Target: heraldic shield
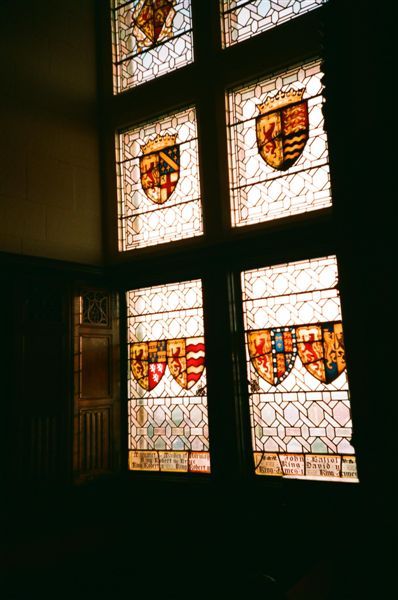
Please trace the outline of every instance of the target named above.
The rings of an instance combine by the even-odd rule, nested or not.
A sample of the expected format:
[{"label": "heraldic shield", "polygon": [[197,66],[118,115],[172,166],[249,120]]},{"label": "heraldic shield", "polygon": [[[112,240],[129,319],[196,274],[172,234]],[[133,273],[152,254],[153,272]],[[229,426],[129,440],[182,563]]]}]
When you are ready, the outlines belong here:
[{"label": "heraldic shield", "polygon": [[205,346],[203,337],[196,337],[192,338],[186,338],[167,340],[167,359],[169,369],[173,377],[183,389],[190,389],[198,382],[202,375],[205,364]]},{"label": "heraldic shield", "polygon": [[165,39],[171,38],[172,33],[172,22],[176,13],[173,7],[175,4],[175,0],[138,0],[132,21],[133,27],[133,34],[136,38],[137,42],[138,51],[141,52],[143,48],[153,46],[160,38]]},{"label": "heraldic shield", "polygon": [[166,339],[159,341],[141,342],[131,344],[130,348],[131,370],[134,377],[141,387],[149,391],[156,387],[164,375],[166,367]]},{"label": "heraldic shield", "polygon": [[257,373],[266,381],[272,385],[276,385],[285,379],[292,369],[296,356],[296,348],[294,328],[289,327],[249,331],[247,335],[250,359]]},{"label": "heraldic shield", "polygon": [[300,326],[296,327],[297,348],[300,359],[308,372],[321,382],[326,383],[330,383],[340,375],[346,367],[342,322],[328,322],[316,325]]},{"label": "heraldic shield", "polygon": [[180,151],[179,146],[176,142],[177,135],[167,135],[158,135],[155,139],[142,146],[143,155],[140,158],[140,175],[142,188],[146,196],[152,201],[157,204],[162,204],[168,200],[174,191],[179,180],[180,166]]},{"label": "heraldic shield", "polygon": [[267,98],[265,102],[257,107],[260,113],[256,119],[256,133],[258,150],[263,159],[269,166],[282,171],[286,170],[294,164],[302,153],[308,138],[308,109],[307,100],[302,100],[304,89],[291,89],[285,92],[280,91],[275,95]]}]

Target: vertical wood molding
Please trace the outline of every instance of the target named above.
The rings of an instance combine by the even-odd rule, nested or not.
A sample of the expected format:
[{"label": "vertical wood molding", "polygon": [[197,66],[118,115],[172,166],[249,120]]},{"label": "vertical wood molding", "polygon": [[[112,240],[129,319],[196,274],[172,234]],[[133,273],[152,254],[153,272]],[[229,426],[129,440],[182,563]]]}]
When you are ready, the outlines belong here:
[{"label": "vertical wood molding", "polygon": [[24,415],[19,418],[17,424],[18,437],[17,446],[17,479],[21,480],[40,481],[49,481],[57,479],[57,471],[59,467],[59,456],[60,452],[59,447],[59,420],[57,416],[46,416]]},{"label": "vertical wood molding", "polygon": [[91,410],[81,410],[79,414],[79,441],[80,445],[79,452],[79,470],[81,473],[92,472],[109,471],[112,465],[111,442],[111,438],[112,406],[103,408],[99,408]]}]

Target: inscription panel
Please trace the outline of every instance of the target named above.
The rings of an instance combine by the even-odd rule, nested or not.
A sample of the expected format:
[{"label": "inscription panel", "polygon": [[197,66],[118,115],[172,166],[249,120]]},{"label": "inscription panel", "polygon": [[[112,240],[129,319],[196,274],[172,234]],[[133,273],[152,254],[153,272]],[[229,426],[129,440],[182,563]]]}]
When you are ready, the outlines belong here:
[{"label": "inscription panel", "polygon": [[156,451],[146,450],[142,451],[138,450],[131,450],[129,454],[129,469],[135,471],[153,471],[176,472],[210,473],[210,452],[171,451]]},{"label": "inscription panel", "polygon": [[349,481],[358,482],[358,477],[355,456],[348,455],[344,456],[339,455],[291,454],[287,453],[259,452],[255,452],[254,457],[256,474],[261,475],[285,477],[286,478],[307,478],[323,480]]}]

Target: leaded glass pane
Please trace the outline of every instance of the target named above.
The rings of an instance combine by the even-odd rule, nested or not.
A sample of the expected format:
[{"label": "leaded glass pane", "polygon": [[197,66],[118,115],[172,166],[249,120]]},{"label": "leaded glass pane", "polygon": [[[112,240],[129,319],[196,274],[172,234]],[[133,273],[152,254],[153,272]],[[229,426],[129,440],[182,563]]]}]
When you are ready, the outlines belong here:
[{"label": "leaded glass pane", "polygon": [[319,61],[313,61],[246,86],[233,90],[227,96],[230,190],[233,226],[242,226],[276,219],[331,206],[331,196],[327,141],[322,110],[322,73]]},{"label": "leaded glass pane", "polygon": [[333,481],[358,481],[357,477],[354,450],[351,444],[352,428],[338,285],[338,274],[336,258],[333,256],[242,272],[243,301],[253,449],[256,474]]},{"label": "leaded glass pane", "polygon": [[199,176],[196,110],[192,107],[182,111],[120,133],[117,137],[117,156],[119,219],[119,250],[124,251],[201,235],[203,231]]},{"label": "leaded glass pane", "polygon": [[114,92],[118,93],[146,82],[192,62],[193,54],[191,0],[135,0],[131,2],[124,2],[120,0],[113,0],[112,7],[113,51],[114,79]]},{"label": "leaded glass pane", "polygon": [[205,357],[202,287],[200,279],[185,282],[134,290],[127,292],[129,376],[128,386],[129,406],[129,469],[139,471],[210,472]]},{"label": "leaded glass pane", "polygon": [[316,8],[328,0],[220,0],[220,5],[223,34],[223,46],[227,47],[250,38],[264,31],[279,25],[300,15],[310,11]]}]

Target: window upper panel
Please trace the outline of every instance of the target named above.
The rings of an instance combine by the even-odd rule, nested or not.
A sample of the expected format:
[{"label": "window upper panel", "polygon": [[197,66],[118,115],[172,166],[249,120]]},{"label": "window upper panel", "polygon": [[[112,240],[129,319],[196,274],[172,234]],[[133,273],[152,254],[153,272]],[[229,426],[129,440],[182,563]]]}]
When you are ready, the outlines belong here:
[{"label": "window upper panel", "polygon": [[327,141],[322,110],[322,73],[319,61],[312,61],[243,87],[232,90],[227,96],[227,107],[229,171],[232,226],[242,226],[276,219],[331,206],[331,197]]},{"label": "window upper panel", "polygon": [[227,47],[250,38],[264,31],[279,25],[300,15],[310,11],[316,8],[328,0],[220,0],[220,6],[222,22],[223,36],[223,46]]},{"label": "window upper panel", "polygon": [[200,193],[196,113],[194,107],[190,107],[180,112],[171,114],[117,134],[117,160],[119,215],[119,250],[124,251],[197,236],[203,234],[203,225]]},{"label": "window upper panel", "polygon": [[125,2],[121,0],[112,0],[113,59],[114,69],[114,93],[119,93],[189,64],[193,59],[191,0],[135,0],[131,2]]}]

